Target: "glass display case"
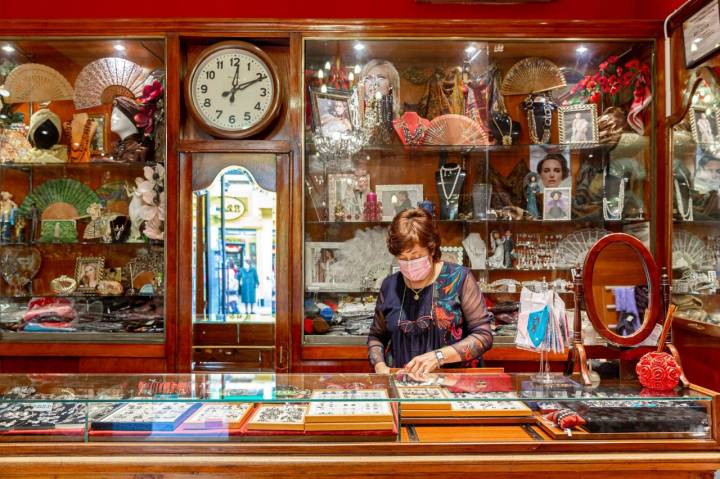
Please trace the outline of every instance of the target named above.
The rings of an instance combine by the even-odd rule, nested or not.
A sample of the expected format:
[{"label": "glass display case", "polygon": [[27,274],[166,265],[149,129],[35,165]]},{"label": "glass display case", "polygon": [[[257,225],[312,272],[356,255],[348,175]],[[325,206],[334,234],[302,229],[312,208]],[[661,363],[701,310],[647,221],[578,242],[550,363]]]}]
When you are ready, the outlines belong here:
[{"label": "glass display case", "polygon": [[572,308],[572,270],[581,265],[589,248],[607,232],[627,232],[641,239],[652,251],[655,246],[655,158],[653,121],[654,43],[638,41],[503,41],[424,39],[306,39],[304,43],[305,100],[304,345],[365,345],[381,281],[396,269],[385,244],[385,231],[395,214],[410,207],[424,207],[433,214],[441,235],[443,260],[468,266],[476,277],[494,318],[495,347],[514,344],[521,289],[554,290]]},{"label": "glass display case", "polygon": [[672,210],[673,218],[672,241],[672,299],[678,308],[675,316],[680,326],[700,334],[716,337],[720,336],[720,322],[717,272],[720,258],[720,210],[717,199],[720,186],[720,137],[718,133],[720,126],[720,86],[715,70],[709,67],[701,67],[693,72],[681,92],[682,104],[680,112],[670,124],[670,143],[672,158]]},{"label": "glass display case", "polygon": [[164,110],[165,44],[163,39],[120,38],[16,39],[5,40],[0,55],[0,286],[0,342],[164,342],[165,200],[165,117]]},{"label": "glass display case", "polygon": [[662,392],[641,389],[636,383],[609,383],[594,387],[584,387],[572,377],[558,376],[552,387],[536,384],[529,375],[483,372],[442,373],[422,376],[346,374],[327,375],[219,374],[116,376],[80,375],[7,375],[0,377],[0,442],[59,441],[95,442],[112,441],[220,441],[397,442],[448,442],[438,431],[457,431],[457,426],[472,426],[473,434],[455,437],[449,442],[528,442],[537,444],[573,440],[586,447],[593,440],[663,439],[662,447],[672,447],[673,440],[706,440],[713,437],[714,421],[711,411],[716,394],[693,387]]}]

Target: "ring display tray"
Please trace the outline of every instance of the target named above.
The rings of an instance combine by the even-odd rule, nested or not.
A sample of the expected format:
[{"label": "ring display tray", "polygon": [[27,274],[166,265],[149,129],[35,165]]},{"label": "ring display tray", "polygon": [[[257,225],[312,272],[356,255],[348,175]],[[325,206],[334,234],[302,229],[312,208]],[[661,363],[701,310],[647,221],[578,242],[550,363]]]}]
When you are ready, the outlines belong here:
[{"label": "ring display tray", "polygon": [[253,405],[249,403],[238,403],[236,404],[205,404],[199,409],[182,424],[182,429],[187,430],[240,429],[247,417],[253,409]]},{"label": "ring display tray", "polygon": [[127,403],[113,412],[103,417],[92,420],[91,425],[92,429],[99,431],[173,431],[194,412],[201,407],[201,403],[188,403],[166,402],[164,403]]}]

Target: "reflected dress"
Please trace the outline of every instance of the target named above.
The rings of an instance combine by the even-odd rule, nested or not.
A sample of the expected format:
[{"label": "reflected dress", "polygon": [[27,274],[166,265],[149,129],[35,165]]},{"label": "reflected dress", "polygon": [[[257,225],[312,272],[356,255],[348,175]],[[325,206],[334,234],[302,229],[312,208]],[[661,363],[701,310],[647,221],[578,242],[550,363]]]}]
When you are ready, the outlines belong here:
[{"label": "reflected dress", "polygon": [[493,341],[490,324],[491,316],[487,310],[480,290],[469,269],[457,264],[444,262],[439,275],[434,283],[423,288],[416,301],[414,291],[407,287],[401,273],[392,274],[383,281],[376,305],[375,315],[368,338],[368,351],[370,363],[374,366],[383,361],[391,367],[403,367],[414,357],[447,346],[452,346],[459,354],[463,361],[451,365],[455,367],[477,367],[481,361],[483,353],[491,348]]}]

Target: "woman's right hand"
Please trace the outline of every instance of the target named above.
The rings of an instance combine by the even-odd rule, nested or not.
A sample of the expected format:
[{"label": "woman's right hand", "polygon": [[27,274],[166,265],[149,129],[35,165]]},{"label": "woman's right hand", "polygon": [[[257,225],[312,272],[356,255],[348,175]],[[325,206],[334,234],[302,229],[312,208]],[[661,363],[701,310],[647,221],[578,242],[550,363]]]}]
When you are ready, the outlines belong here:
[{"label": "woman's right hand", "polygon": [[375,373],[380,374],[390,374],[391,370],[387,365],[386,363],[377,363],[375,366]]}]

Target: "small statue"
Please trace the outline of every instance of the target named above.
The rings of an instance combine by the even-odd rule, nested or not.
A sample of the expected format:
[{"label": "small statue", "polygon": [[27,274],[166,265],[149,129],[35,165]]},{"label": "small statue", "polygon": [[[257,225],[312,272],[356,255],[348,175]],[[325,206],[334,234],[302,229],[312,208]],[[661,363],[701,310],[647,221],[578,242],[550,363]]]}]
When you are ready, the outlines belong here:
[{"label": "small statue", "polygon": [[529,215],[534,219],[539,219],[540,217],[536,194],[542,192],[542,188],[539,181],[538,174],[534,172],[531,172],[526,175],[524,183],[525,187],[526,205],[526,209]]},{"label": "small statue", "polygon": [[110,225],[108,219],[103,215],[102,206],[97,203],[92,203],[86,210],[91,220],[84,230],[83,239],[99,239],[101,238],[108,242],[110,241],[111,237]]},{"label": "small statue", "polygon": [[0,192],[0,242],[7,243],[13,241],[13,233],[16,220],[15,219],[17,212],[17,204],[12,199],[13,195],[6,191]]},{"label": "small statue", "polygon": [[504,235],[503,248],[503,266],[506,268],[513,268],[513,254],[514,242],[512,238],[512,233],[507,229]]},{"label": "small statue", "polygon": [[16,221],[14,230],[15,236],[15,241],[19,243],[24,243],[24,229],[27,224],[25,217],[19,216]]}]

